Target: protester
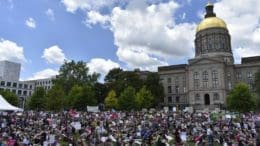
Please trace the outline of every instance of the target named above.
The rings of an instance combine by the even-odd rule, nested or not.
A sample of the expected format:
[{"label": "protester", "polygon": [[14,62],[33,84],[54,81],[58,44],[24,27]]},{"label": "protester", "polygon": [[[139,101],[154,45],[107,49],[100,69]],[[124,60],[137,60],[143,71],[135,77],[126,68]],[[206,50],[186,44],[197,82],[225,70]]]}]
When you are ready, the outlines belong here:
[{"label": "protester", "polygon": [[189,143],[193,143],[197,145],[207,145],[212,146],[216,143],[223,145],[259,145],[259,124],[255,124],[259,115],[248,113],[235,118],[223,115],[213,119],[210,113],[169,112],[163,111],[139,111],[135,112],[107,111],[94,113],[86,112],[77,112],[74,110],[60,112],[44,112],[26,111],[22,113],[9,113],[3,112],[0,115],[0,146],[29,146],[34,145],[53,146],[68,145],[72,146],[103,145],[115,145],[119,146],[130,145],[155,145],[159,146],[170,145],[174,145],[178,146],[185,145],[189,145]]}]

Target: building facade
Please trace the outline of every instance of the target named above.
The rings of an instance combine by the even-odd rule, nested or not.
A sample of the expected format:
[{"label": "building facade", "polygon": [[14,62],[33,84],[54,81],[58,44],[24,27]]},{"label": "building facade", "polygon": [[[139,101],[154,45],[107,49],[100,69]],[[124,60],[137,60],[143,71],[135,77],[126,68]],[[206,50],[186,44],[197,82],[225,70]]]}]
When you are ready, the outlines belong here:
[{"label": "building facade", "polygon": [[13,62],[7,61],[0,61],[0,80],[16,81],[19,80],[20,72],[21,64]]},{"label": "building facade", "polygon": [[46,90],[48,90],[53,86],[52,81],[55,77],[55,76],[50,78],[34,80],[20,81],[20,79],[19,81],[21,64],[8,61],[0,61],[0,90],[7,90],[14,93],[15,94],[19,97],[20,101],[20,107],[24,107],[25,100],[33,94],[34,90],[38,87],[42,87]]},{"label": "building facade", "polygon": [[165,94],[164,101],[164,106],[185,108],[187,106],[191,106],[195,109],[202,110],[206,108],[211,109],[220,108],[225,106],[227,96],[229,92],[238,82],[246,82],[253,91],[254,74],[260,69],[260,56],[242,58],[241,64],[234,64],[234,61],[231,44],[231,37],[225,22],[221,19],[217,17],[213,10],[214,6],[209,3],[206,7],[206,12],[204,20],[197,26],[195,42],[195,57],[189,60],[188,59],[188,64],[186,64],[158,67],[158,71],[163,85]]}]

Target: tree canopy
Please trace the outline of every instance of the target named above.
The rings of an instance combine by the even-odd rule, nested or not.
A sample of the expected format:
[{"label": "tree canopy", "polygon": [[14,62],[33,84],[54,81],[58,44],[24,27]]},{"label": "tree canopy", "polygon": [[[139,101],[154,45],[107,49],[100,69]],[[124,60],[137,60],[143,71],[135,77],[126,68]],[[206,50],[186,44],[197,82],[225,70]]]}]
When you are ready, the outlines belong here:
[{"label": "tree canopy", "polygon": [[105,99],[105,105],[107,109],[111,109],[112,108],[117,109],[118,107],[118,100],[116,96],[116,94],[114,90],[111,90],[108,94],[106,98]]},{"label": "tree canopy", "polygon": [[136,105],[135,107],[135,89],[133,87],[129,86],[130,87],[125,88],[123,92],[120,95],[118,101],[119,107],[121,110],[125,110],[129,111],[135,109]]},{"label": "tree canopy", "polygon": [[4,97],[6,101],[12,105],[17,106],[19,105],[19,100],[17,96],[12,92],[8,90],[0,90],[0,94]]},{"label": "tree canopy", "polygon": [[37,87],[32,95],[28,100],[28,108],[34,110],[44,110],[45,108],[46,99],[45,96],[46,92],[45,94],[45,89],[42,87]]},{"label": "tree canopy", "polygon": [[160,82],[160,78],[158,74],[159,73],[149,73],[147,76],[146,80],[145,81],[145,85],[147,89],[147,90],[151,91],[152,94],[154,98],[153,103],[152,105],[155,106],[159,104],[157,103],[163,102],[164,94],[164,89],[161,83]]},{"label": "tree canopy", "polygon": [[135,100],[137,108],[138,109],[147,108],[151,108],[154,103],[154,98],[151,92],[152,91],[147,90],[146,87],[147,86],[143,86],[139,91],[139,92],[136,93]]},{"label": "tree canopy", "polygon": [[68,62],[67,61],[61,66],[59,71],[59,75],[57,75],[56,79],[53,80],[54,84],[61,86],[67,95],[68,94],[70,90],[74,85],[78,85],[82,86],[87,84],[92,86],[96,83],[98,78],[100,75],[96,73],[91,74],[89,73],[89,69],[86,64],[85,62],[81,61],[76,62],[73,60]]},{"label": "tree canopy", "polygon": [[49,110],[54,111],[58,111],[64,108],[65,106],[65,94],[61,86],[55,85],[47,92],[46,97],[46,109]]},{"label": "tree canopy", "polygon": [[255,109],[256,105],[256,100],[255,96],[251,93],[249,88],[247,84],[243,83],[239,83],[233,88],[227,98],[227,107],[232,111],[244,112],[248,112]]}]

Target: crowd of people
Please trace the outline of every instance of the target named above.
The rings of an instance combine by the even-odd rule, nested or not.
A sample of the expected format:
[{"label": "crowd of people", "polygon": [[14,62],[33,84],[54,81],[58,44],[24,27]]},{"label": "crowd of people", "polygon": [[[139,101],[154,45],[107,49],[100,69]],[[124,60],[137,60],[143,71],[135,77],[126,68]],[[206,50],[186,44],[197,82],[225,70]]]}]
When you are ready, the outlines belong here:
[{"label": "crowd of people", "polygon": [[257,130],[258,128],[256,124],[258,115],[252,113],[246,114],[242,114],[236,117],[227,117],[224,115],[213,118],[210,113],[197,113],[179,112],[159,111],[117,112],[113,111],[95,112],[77,112],[74,110],[59,112],[44,112],[28,111],[16,113],[12,113],[4,112],[0,113],[0,146],[29,146],[33,145],[50,146],[85,146],[98,145],[133,146],[137,145],[160,146],[173,145],[177,146],[188,145],[206,145],[211,146],[215,145],[232,146],[256,146],[256,140],[259,136]]}]

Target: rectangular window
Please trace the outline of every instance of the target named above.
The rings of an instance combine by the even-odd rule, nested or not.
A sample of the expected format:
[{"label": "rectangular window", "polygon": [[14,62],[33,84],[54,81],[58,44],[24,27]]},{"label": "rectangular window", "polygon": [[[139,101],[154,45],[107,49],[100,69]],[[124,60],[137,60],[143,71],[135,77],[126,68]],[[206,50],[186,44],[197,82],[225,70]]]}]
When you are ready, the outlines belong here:
[{"label": "rectangular window", "polygon": [[180,101],[180,97],[178,96],[176,96],[176,103],[179,103]]},{"label": "rectangular window", "polygon": [[32,85],[31,86],[30,84],[29,89],[32,89]]},{"label": "rectangular window", "polygon": [[23,84],[19,84],[19,88],[22,88]]},{"label": "rectangular window", "polygon": [[193,76],[194,80],[194,87],[195,89],[199,89],[199,85],[200,87],[199,82],[199,73],[197,72],[195,72]]},{"label": "rectangular window", "polygon": [[175,93],[178,94],[179,92],[179,86],[175,86]]},{"label": "rectangular window", "polygon": [[175,85],[179,85],[179,77],[176,77],[175,80]]},{"label": "rectangular window", "polygon": [[247,82],[249,86],[249,87],[252,91],[253,87],[253,81],[254,83],[253,78],[252,72],[248,72],[247,75]]},{"label": "rectangular window", "polygon": [[14,89],[11,91],[15,94],[16,94],[16,90]]},{"label": "rectangular window", "polygon": [[167,81],[169,83],[171,83],[171,78],[168,78]]},{"label": "rectangular window", "polygon": [[241,72],[237,72],[236,74],[236,78],[239,82],[240,80],[241,82],[242,78]]},{"label": "rectangular window", "polygon": [[231,90],[232,88],[231,82],[228,82],[228,89]]},{"label": "rectangular window", "polygon": [[247,74],[247,78],[250,79],[254,78],[253,77],[252,72],[248,72]]},{"label": "rectangular window", "polygon": [[17,87],[17,83],[13,83],[13,87],[16,88]]},{"label": "rectangular window", "polygon": [[213,70],[212,75],[212,86],[213,88],[217,88],[218,86],[218,72],[215,70]]},{"label": "rectangular window", "polygon": [[208,81],[203,81],[203,88],[208,88]]},{"label": "rectangular window", "polygon": [[27,89],[28,87],[28,85],[26,84],[24,84],[24,88]]},{"label": "rectangular window", "polygon": [[18,90],[18,95],[21,95],[22,93],[22,91],[20,90]]},{"label": "rectangular window", "polygon": [[168,93],[172,93],[172,89],[171,86],[168,86]]},{"label": "rectangular window", "polygon": [[217,80],[213,80],[213,86],[211,87],[216,88],[218,87],[218,81]]},{"label": "rectangular window", "polygon": [[7,82],[7,86],[10,87],[11,87],[11,82]]},{"label": "rectangular window", "polygon": [[5,81],[1,81],[1,86],[5,86]]},{"label": "rectangular window", "polygon": [[194,80],[194,87],[195,89],[199,89],[200,84],[199,86],[199,80]]},{"label": "rectangular window", "polygon": [[27,96],[25,95],[27,95],[27,91],[25,91],[27,90],[23,91],[23,95]]},{"label": "rectangular window", "polygon": [[227,79],[230,80],[231,78],[231,73],[229,72],[227,72]]},{"label": "rectangular window", "polygon": [[168,98],[168,103],[172,103],[172,97],[170,95]]}]

